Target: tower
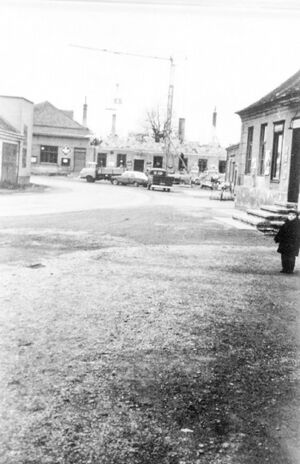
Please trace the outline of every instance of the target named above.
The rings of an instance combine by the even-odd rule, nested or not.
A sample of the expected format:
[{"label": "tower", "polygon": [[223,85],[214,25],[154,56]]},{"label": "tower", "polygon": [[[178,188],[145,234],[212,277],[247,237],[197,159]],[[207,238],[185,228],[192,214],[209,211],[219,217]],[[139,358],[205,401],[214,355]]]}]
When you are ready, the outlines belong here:
[{"label": "tower", "polygon": [[113,107],[107,108],[105,110],[112,111],[111,134],[112,137],[115,137],[117,135],[116,132],[117,117],[117,113],[119,109],[121,104],[122,104],[122,100],[119,95],[119,85],[117,82],[116,87],[115,96],[113,100]]}]

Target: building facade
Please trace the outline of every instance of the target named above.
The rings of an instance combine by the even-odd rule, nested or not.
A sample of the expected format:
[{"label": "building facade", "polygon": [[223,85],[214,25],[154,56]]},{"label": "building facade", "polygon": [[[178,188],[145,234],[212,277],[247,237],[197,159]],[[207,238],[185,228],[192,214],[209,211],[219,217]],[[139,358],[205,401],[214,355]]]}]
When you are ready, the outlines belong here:
[{"label": "building facade", "polygon": [[168,155],[166,155],[166,148],[164,142],[156,142],[150,137],[144,137],[141,139],[136,136],[131,136],[122,139],[115,136],[111,136],[102,141],[99,146],[94,146],[90,156],[89,161],[94,161],[101,167],[124,167],[124,169],[140,171],[144,172],[153,167],[164,168],[168,168],[170,171],[194,173],[195,175],[208,170],[224,173],[226,168],[226,150],[218,145],[202,145],[197,142],[185,142],[181,143],[177,140],[172,142]]},{"label": "building facade", "polygon": [[241,117],[242,123],[240,150],[237,157],[238,184],[236,188],[236,206],[242,208],[256,208],[262,205],[278,203],[298,203],[299,199],[300,164],[300,70],[297,73],[274,90],[255,103],[237,113]]},{"label": "building facade", "polygon": [[50,103],[48,101],[34,105],[33,133],[32,164],[32,172],[36,174],[67,174],[73,172],[79,172],[86,164],[89,155],[88,151],[91,150],[90,143],[90,132],[88,128],[73,120],[73,111],[68,111],[60,110]]},{"label": "building facade", "polygon": [[0,184],[25,185],[30,182],[30,172],[32,143],[33,115],[33,103],[23,97],[5,96],[0,96]]}]

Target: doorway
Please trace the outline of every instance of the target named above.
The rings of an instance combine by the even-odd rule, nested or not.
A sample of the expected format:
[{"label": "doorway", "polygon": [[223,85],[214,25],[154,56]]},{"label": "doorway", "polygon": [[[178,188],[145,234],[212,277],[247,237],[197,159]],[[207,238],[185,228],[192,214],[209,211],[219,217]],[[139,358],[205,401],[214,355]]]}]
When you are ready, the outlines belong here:
[{"label": "doorway", "polygon": [[86,165],[86,149],[82,148],[74,148],[74,171],[77,172],[81,171]]},{"label": "doorway", "polygon": [[182,152],[179,158],[178,167],[179,171],[185,170],[186,172],[188,168],[188,158],[184,156],[184,155]]},{"label": "doorway", "polygon": [[144,160],[135,159],[134,162],[134,171],[144,172]]},{"label": "doorway", "polygon": [[162,168],[163,164],[163,157],[161,156],[154,156],[153,159],[153,167],[156,168]]},{"label": "doorway", "polygon": [[11,184],[16,184],[18,177],[17,167],[18,149],[18,145],[10,143],[3,142],[2,149],[2,169],[1,182],[7,182]]},{"label": "doorway", "polygon": [[298,129],[293,129],[292,140],[292,144],[290,166],[290,170],[288,190],[288,202],[294,203],[298,203],[299,192],[300,174],[300,128],[296,128]]},{"label": "doorway", "polygon": [[106,167],[107,161],[107,153],[98,153],[97,158],[97,166],[101,168],[104,167]]}]

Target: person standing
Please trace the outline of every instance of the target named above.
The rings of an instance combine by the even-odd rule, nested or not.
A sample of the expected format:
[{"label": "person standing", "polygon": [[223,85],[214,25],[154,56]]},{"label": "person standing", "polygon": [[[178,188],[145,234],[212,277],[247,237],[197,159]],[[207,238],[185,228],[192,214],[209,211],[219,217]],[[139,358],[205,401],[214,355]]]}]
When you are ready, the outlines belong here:
[{"label": "person standing", "polygon": [[274,239],[276,243],[280,243],[277,251],[282,254],[281,255],[282,268],[281,273],[291,274],[294,270],[296,259],[299,253],[300,243],[300,222],[298,218],[298,212],[290,210],[288,214],[287,219],[285,222],[280,228]]}]

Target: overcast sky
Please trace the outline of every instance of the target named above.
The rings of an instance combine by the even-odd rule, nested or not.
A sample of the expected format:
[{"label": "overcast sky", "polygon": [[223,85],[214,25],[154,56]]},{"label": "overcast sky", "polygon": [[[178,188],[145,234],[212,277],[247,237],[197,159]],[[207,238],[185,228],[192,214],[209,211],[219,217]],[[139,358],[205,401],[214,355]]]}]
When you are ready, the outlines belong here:
[{"label": "overcast sky", "polygon": [[126,1],[46,1],[2,1],[0,3],[0,57],[1,61],[0,94],[24,96],[36,103],[47,100],[59,108],[75,110],[75,119],[82,122],[82,104],[86,95],[88,102],[88,126],[103,138],[110,130],[111,110],[116,83],[120,85],[120,96],[123,102],[118,113],[117,129],[120,134],[141,130],[146,110],[160,105],[163,111],[166,107],[169,76],[169,61],[110,54],[70,47],[70,44],[162,57],[175,56],[175,75],[174,113],[176,118],[186,117],[186,138],[204,143],[210,142],[212,112],[216,105],[218,113],[217,131],[221,144],[226,145],[240,141],[240,120],[235,112],[260,98],[300,69],[298,60],[300,40],[300,6],[296,0],[255,0],[251,1],[191,0],[186,2],[169,0],[148,2]]}]

